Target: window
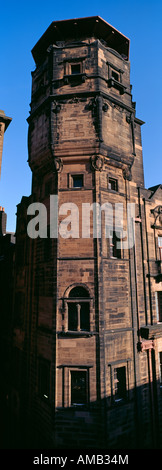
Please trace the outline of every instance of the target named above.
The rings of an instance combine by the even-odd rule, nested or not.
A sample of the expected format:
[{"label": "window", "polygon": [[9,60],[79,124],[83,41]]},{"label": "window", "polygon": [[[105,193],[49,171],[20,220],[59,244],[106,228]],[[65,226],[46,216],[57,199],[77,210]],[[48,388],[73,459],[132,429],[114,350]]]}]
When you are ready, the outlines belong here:
[{"label": "window", "polygon": [[77,286],[72,289],[69,294],[69,298],[67,299],[68,311],[68,330],[71,331],[89,331],[90,329],[90,302],[89,295],[86,289],[81,286]]},{"label": "window", "polygon": [[157,293],[156,291],[156,306],[157,316],[157,320],[158,322],[162,322],[162,291],[158,291]]},{"label": "window", "polygon": [[39,367],[39,393],[42,398],[48,399],[49,397],[49,392],[50,374],[50,369],[49,362],[45,360],[40,360]]},{"label": "window", "polygon": [[72,187],[75,188],[79,188],[83,187],[83,175],[72,175]]},{"label": "window", "polygon": [[159,253],[159,257],[162,262],[162,236],[158,236],[158,241]]},{"label": "window", "polygon": [[108,181],[108,189],[116,191],[118,191],[118,183],[117,179],[113,178],[109,178]]},{"label": "window", "polygon": [[111,239],[110,240],[110,257],[117,258],[121,259],[122,257],[122,248],[121,250],[122,239],[121,232],[119,232],[113,231],[113,235]]},{"label": "window", "polygon": [[119,81],[119,74],[113,70],[112,71],[112,78],[117,81]]},{"label": "window", "polygon": [[126,370],[125,366],[121,366],[123,367],[114,368],[114,399],[116,402],[121,400],[126,399],[127,394],[126,387]]},{"label": "window", "polygon": [[162,352],[159,352],[159,361],[160,375],[160,387],[162,387]]},{"label": "window", "polygon": [[74,75],[82,73],[81,72],[81,64],[79,63],[75,64],[71,64],[71,74]]},{"label": "window", "polygon": [[116,361],[112,362],[108,364],[110,368],[110,378],[111,394],[111,398],[110,402],[112,405],[115,404],[125,401],[129,399],[129,384],[130,364],[131,360],[129,357],[128,359]]},{"label": "window", "polygon": [[87,373],[87,371],[71,371],[71,405],[83,405],[87,403],[88,401]]}]

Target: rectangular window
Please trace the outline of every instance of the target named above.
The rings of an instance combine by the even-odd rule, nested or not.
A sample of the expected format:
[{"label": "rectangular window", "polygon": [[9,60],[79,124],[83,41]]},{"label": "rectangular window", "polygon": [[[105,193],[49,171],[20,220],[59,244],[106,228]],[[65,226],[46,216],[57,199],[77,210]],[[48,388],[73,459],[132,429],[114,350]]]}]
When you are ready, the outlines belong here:
[{"label": "rectangular window", "polygon": [[49,362],[44,360],[40,360],[39,367],[39,393],[42,398],[48,399],[49,397],[49,393],[50,375],[50,371]]},{"label": "rectangular window", "polygon": [[115,231],[113,232],[113,236],[110,240],[110,257],[121,259],[122,257],[122,250],[121,246],[122,246],[121,232],[117,232]]},{"label": "rectangular window", "polygon": [[71,331],[77,331],[78,327],[78,313],[77,304],[73,303],[68,303],[68,330]]},{"label": "rectangular window", "polygon": [[162,352],[159,352],[159,360],[160,374],[160,385],[162,388]]},{"label": "rectangular window", "polygon": [[116,71],[112,70],[112,78],[117,81],[119,81],[119,75]]},{"label": "rectangular window", "polygon": [[81,64],[79,63],[75,64],[71,64],[71,74],[73,75],[82,73],[81,72]]},{"label": "rectangular window", "polygon": [[72,175],[72,187],[75,188],[79,188],[83,187],[83,175]]},{"label": "rectangular window", "polygon": [[80,302],[79,300],[79,303],[72,302],[68,302],[68,330],[71,331],[89,331],[90,329],[90,306],[89,302]]},{"label": "rectangular window", "polygon": [[156,291],[156,304],[157,316],[157,320],[158,322],[162,322],[162,291],[158,291],[157,293]]},{"label": "rectangular window", "polygon": [[109,178],[108,181],[108,189],[116,191],[118,191],[118,183],[117,179],[113,178]]},{"label": "rectangular window", "polygon": [[115,401],[120,401],[124,399],[126,399],[127,394],[126,385],[126,367],[124,366],[122,367],[114,368],[114,397]]},{"label": "rectangular window", "polygon": [[158,236],[158,241],[159,253],[159,257],[162,262],[162,236]]},{"label": "rectangular window", "polygon": [[88,401],[87,379],[87,371],[71,371],[71,405],[83,405],[87,403]]}]

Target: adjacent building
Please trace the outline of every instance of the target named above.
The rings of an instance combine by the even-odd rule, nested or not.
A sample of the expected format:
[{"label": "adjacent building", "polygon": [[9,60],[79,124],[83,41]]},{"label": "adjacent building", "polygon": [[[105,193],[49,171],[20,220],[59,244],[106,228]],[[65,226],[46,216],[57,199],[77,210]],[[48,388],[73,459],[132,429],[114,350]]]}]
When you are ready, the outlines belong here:
[{"label": "adjacent building", "polygon": [[[93,17],[53,22],[34,47],[32,53],[35,63],[35,69],[32,73],[32,91],[28,138],[29,163],[32,173],[32,192],[30,197],[23,197],[17,208],[17,215],[14,302],[14,331],[12,404],[23,438],[23,445],[61,448],[159,448],[162,435],[162,217],[162,184],[146,190],[144,183],[141,132],[143,121],[136,116],[136,105],[132,98],[132,87],[130,83],[129,39],[97,15]],[[110,236],[106,238],[104,211],[102,212],[99,236],[94,236],[93,229],[96,219],[91,217],[88,225],[88,212],[91,205],[96,203],[100,207],[107,202],[112,209],[111,218],[113,225]],[[44,209],[44,235],[33,238],[27,235],[28,222],[37,214],[27,215],[29,206],[38,201]],[[58,236],[53,215],[58,197],[59,225]],[[127,218],[128,207],[131,203],[135,209],[130,224]],[[126,244],[131,226],[134,240],[130,245]],[[70,213],[77,206],[75,224],[71,222]],[[69,231],[69,237],[64,237],[64,229]],[[115,213],[116,208],[120,209],[117,219]],[[40,227],[39,222],[36,228],[39,234]]]}]

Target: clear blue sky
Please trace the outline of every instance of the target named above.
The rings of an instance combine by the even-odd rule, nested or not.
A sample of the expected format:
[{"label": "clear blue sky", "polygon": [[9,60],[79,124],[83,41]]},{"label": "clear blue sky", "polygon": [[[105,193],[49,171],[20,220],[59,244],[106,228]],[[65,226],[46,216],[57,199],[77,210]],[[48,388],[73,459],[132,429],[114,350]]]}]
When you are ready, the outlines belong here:
[{"label": "clear blue sky", "polygon": [[147,187],[162,183],[162,158],[161,143],[162,127],[161,120],[162,90],[161,86],[162,82],[162,4],[161,0],[149,1],[135,1],[117,0],[113,2],[108,0],[97,1],[93,0],[77,2],[64,0],[55,2],[50,0],[43,1],[39,0],[17,1],[10,0],[1,2],[0,11],[0,31],[1,35],[0,56],[1,71],[0,76],[0,109],[3,109],[8,116],[12,117],[12,122],[5,133],[0,186],[0,205],[4,206],[8,216],[7,230],[14,231],[16,224],[16,205],[20,202],[22,195],[29,195],[31,191],[31,172],[28,166],[27,133],[28,126],[26,120],[29,114],[29,105],[31,98],[31,72],[34,68],[34,63],[31,53],[33,47],[52,21],[96,15],[100,16],[130,39],[131,82],[133,86],[133,99],[136,103],[136,116],[146,122],[142,128],[143,156],[144,160],[145,186]]}]

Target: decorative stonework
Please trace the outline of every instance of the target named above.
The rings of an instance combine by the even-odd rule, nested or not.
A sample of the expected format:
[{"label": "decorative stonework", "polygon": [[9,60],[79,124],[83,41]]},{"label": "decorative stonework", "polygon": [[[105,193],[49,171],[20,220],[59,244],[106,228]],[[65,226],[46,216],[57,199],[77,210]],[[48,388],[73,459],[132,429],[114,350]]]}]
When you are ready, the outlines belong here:
[{"label": "decorative stonework", "polygon": [[104,162],[104,158],[100,156],[95,156],[91,157],[91,164],[92,168],[98,171],[102,171],[103,170]]},{"label": "decorative stonework", "polygon": [[151,212],[154,216],[154,224],[153,226],[157,228],[161,228],[162,230],[162,206],[160,205],[158,206],[156,206],[153,210],[152,208]]},{"label": "decorative stonework", "polygon": [[123,168],[123,176],[125,180],[131,181],[132,179],[131,167],[129,166],[125,168]]},{"label": "decorative stonework", "polygon": [[60,173],[62,171],[63,167],[63,162],[61,158],[54,158],[54,168],[57,173]]}]

